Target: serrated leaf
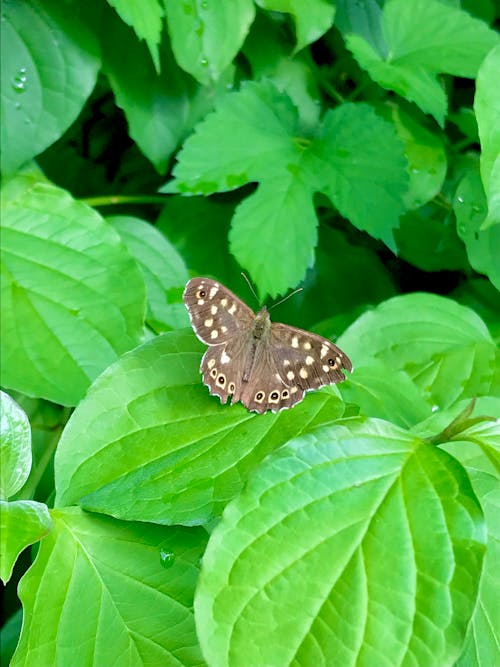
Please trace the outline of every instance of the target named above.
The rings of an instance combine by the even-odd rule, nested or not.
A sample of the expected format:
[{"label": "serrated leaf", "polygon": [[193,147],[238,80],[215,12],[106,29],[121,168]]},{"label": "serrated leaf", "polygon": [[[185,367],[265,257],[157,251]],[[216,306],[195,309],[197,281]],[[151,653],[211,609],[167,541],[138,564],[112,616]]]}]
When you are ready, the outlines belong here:
[{"label": "serrated leaf", "polygon": [[500,224],[483,227],[487,212],[487,205],[483,188],[479,173],[476,169],[472,169],[467,172],[458,185],[453,203],[454,210],[457,222],[457,231],[459,236],[465,244],[469,261],[472,267],[480,273],[486,274],[496,288],[500,292],[500,264],[499,260],[500,236]]},{"label": "serrated leaf", "polygon": [[42,3],[32,0],[21,2],[9,2],[2,5],[2,46],[1,69],[2,97],[1,168],[3,173],[12,173],[21,165],[40,153],[61,136],[78,115],[95,85],[99,66],[98,46],[95,36],[80,17],[81,10],[78,3],[46,0]]},{"label": "serrated leaf", "polygon": [[393,90],[407,99],[414,102],[426,113],[431,113],[442,126],[446,110],[446,97],[437,79],[437,73],[445,73],[474,78],[483,59],[490,49],[498,43],[498,35],[484,23],[458,8],[435,0],[391,0],[384,5],[381,16],[381,29],[385,43],[383,47],[367,42],[364,36],[353,34],[347,35],[346,43],[362,67],[366,69],[372,78],[383,87]]},{"label": "serrated leaf", "polygon": [[498,84],[498,73],[500,69],[500,45],[496,45],[487,56],[480,67],[477,78],[474,106],[481,144],[481,175],[484,188],[488,201],[488,217],[487,224],[491,225],[500,223],[500,90]]},{"label": "serrated leaf", "polygon": [[[11,663],[12,667],[43,665],[71,665],[75,667],[118,664],[133,667],[164,665],[169,667],[202,665],[202,661],[194,629],[192,599],[201,555],[206,544],[206,533],[200,529],[166,528],[117,521],[107,518],[88,515],[75,508],[52,511],[53,530],[42,542],[34,564],[19,583],[19,594],[24,610],[24,621],[19,645]],[[161,566],[161,552],[166,549],[171,555],[171,567],[166,570]]]},{"label": "serrated leaf", "polygon": [[495,356],[495,347],[487,328],[478,315],[469,309],[441,296],[415,293],[395,297],[381,304],[373,310],[365,313],[347,329],[337,342],[353,361],[354,366],[364,364],[375,358],[383,361],[391,368],[405,371],[420,389],[423,398],[437,408],[447,407],[461,398],[472,397],[488,393],[493,376],[493,364]]},{"label": "serrated leaf", "polygon": [[226,191],[258,180],[260,187],[241,204],[234,221],[230,237],[231,249],[239,263],[249,270],[263,301],[268,294],[274,297],[301,281],[312,260],[316,238],[317,221],[312,208],[312,198],[315,192],[323,192],[345,217],[349,218],[357,227],[384,241],[390,247],[395,248],[392,232],[403,209],[402,198],[407,186],[406,162],[402,145],[391,125],[376,115],[367,104],[345,104],[327,114],[313,139],[298,139],[299,123],[297,113],[287,95],[278,92],[271,82],[245,84],[239,92],[227,95],[185,143],[174,169],[175,180],[163,190],[193,194],[208,194]]},{"label": "serrated leaf", "polygon": [[109,4],[114,7],[121,18],[127,24],[132,26],[138,38],[146,41],[149,50],[157,72],[160,72],[160,67],[159,46],[162,28],[163,9],[159,0],[108,0]]},{"label": "serrated leaf", "polygon": [[2,384],[33,396],[42,397],[63,405],[74,405],[81,399],[92,380],[120,354],[136,345],[142,336],[145,305],[145,290],[142,276],[114,229],[89,207],[72,199],[68,193],[49,184],[32,184],[17,196],[12,196],[11,187],[17,193],[15,181],[9,181],[4,192],[2,218],[2,304],[3,310],[1,339],[2,367]]},{"label": "serrated leaf", "polygon": [[141,219],[130,216],[113,216],[107,219],[118,232],[130,253],[137,261],[145,281],[148,308],[147,321],[153,329],[160,332],[171,329],[176,329],[189,326],[189,318],[185,307],[182,301],[182,292],[189,278],[187,269],[182,258],[165,236],[154,227]]},{"label": "serrated leaf", "polygon": [[19,500],[14,502],[0,501],[0,576],[4,583],[8,582],[12,574],[12,570],[19,555],[26,547],[38,541],[50,531],[52,523],[47,506],[38,502],[26,500]]},{"label": "serrated leaf", "polygon": [[214,667],[245,665],[417,665],[421,667],[450,664],[459,654],[475,602],[485,543],[485,532],[481,509],[462,467],[449,455],[386,422],[369,420],[322,428],[294,440],[271,456],[252,474],[243,493],[227,507],[222,520],[210,537],[195,598],[195,616],[199,639],[207,662]]},{"label": "serrated leaf", "polygon": [[217,80],[234,59],[240,49],[254,19],[255,9],[252,0],[233,0],[229,2],[218,3],[193,0],[167,0],[165,4],[169,32],[175,57],[179,65],[202,84],[207,85]]},{"label": "serrated leaf", "polygon": [[265,9],[269,11],[284,12],[290,13],[294,18],[296,37],[296,44],[295,51],[298,51],[321,37],[332,26],[335,15],[335,6],[327,0],[310,0],[306,3],[301,0],[258,0],[258,4]]},{"label": "serrated leaf", "polygon": [[6,393],[0,390],[0,499],[8,499],[20,490],[28,478],[31,468],[32,457],[31,446],[31,430],[28,417],[18,404]]},{"label": "serrated leaf", "polygon": [[123,357],[97,380],[73,414],[60,440],[55,460],[56,504],[60,506],[77,503],[86,508],[124,518],[168,524],[177,523],[192,525],[206,522],[220,513],[229,499],[239,492],[248,474],[267,454],[298,432],[303,432],[315,425],[336,420],[343,413],[343,404],[337,396],[327,391],[311,393],[294,409],[275,414],[258,415],[248,412],[242,405],[222,406],[217,398],[210,396],[199,375],[201,346],[191,332],[171,332],[149,341]]}]

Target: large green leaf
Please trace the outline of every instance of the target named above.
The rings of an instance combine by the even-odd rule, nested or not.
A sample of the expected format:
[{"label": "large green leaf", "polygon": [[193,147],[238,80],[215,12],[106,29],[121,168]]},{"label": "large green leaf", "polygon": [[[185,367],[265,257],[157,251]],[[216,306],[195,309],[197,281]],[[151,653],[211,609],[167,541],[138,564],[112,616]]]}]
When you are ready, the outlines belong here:
[{"label": "large green leaf", "polygon": [[205,85],[217,80],[224,70],[228,67],[239,51],[254,19],[255,9],[252,0],[233,0],[229,2],[198,2],[198,0],[165,0],[165,7],[173,51],[178,64],[200,82]]},{"label": "large green leaf", "polygon": [[30,424],[26,414],[14,400],[6,393],[0,390],[0,499],[4,500],[9,498],[19,491],[27,480],[30,472],[32,459],[31,444],[31,433]]},{"label": "large green leaf", "polygon": [[57,0],[25,0],[21,2],[7,2],[2,5],[2,51],[1,58],[2,112],[1,139],[2,151],[1,168],[4,173],[14,171],[22,164],[32,159],[60,137],[76,118],[95,85],[99,66],[98,48],[95,36],[80,16],[82,10],[79,3],[71,0],[62,3]]},{"label": "large green leaf", "polygon": [[1,333],[2,379],[4,386],[65,405],[74,405],[81,399],[92,380],[121,353],[135,346],[142,336],[145,305],[145,288],[140,272],[114,229],[89,207],[72,199],[68,193],[49,184],[31,183],[28,179],[18,178],[7,183],[2,200],[2,329]]},{"label": "large green leaf", "polygon": [[[20,642],[12,662],[12,667],[39,667],[43,665],[54,667],[87,667],[117,664],[129,667],[150,667],[161,665],[172,667],[201,665],[202,661],[195,634],[192,607],[193,593],[198,574],[199,560],[206,544],[206,534],[202,529],[164,528],[134,523],[118,522],[108,518],[90,516],[74,508],[52,511],[54,529],[42,542],[34,564],[20,582],[19,593],[24,609],[24,620]],[[162,567],[162,555],[168,556],[169,570]]]},{"label": "large green leaf", "polygon": [[500,45],[497,45],[486,57],[478,73],[474,106],[481,143],[481,177],[488,201],[488,224],[500,224],[500,89],[498,85],[498,74],[500,70]]},{"label": "large green leaf", "polygon": [[436,409],[446,407],[461,398],[487,394],[492,383],[495,346],[483,321],[471,310],[449,299],[431,294],[415,293],[395,297],[362,315],[338,340],[338,344],[352,359],[354,366],[367,363],[374,358],[382,361],[395,370],[404,370],[418,386],[424,399]]},{"label": "large green leaf", "polygon": [[380,17],[383,42],[378,44],[366,40],[366,35],[349,34],[346,39],[347,45],[361,65],[377,83],[416,103],[424,112],[431,113],[442,126],[446,110],[446,97],[437,77],[437,73],[447,73],[470,78],[475,77],[482,61],[490,49],[498,43],[498,35],[483,22],[470,16],[467,12],[438,0],[389,0],[385,4]]},{"label": "large green leaf", "polygon": [[20,553],[28,546],[36,542],[49,532],[52,522],[46,505],[38,502],[25,500],[10,502],[0,501],[0,576],[4,583],[10,579],[14,565]]},{"label": "large green leaf", "polygon": [[370,420],[322,428],[294,440],[267,459],[251,476],[242,494],[229,505],[209,541],[195,598],[196,625],[204,656],[211,667],[261,665],[330,665],[355,666],[394,665],[428,667],[451,665],[460,652],[477,593],[485,542],[484,518],[465,471],[450,455],[386,422]]},{"label": "large green leaf", "polygon": [[299,137],[301,130],[297,112],[288,95],[279,92],[271,82],[258,83],[248,83],[238,92],[229,94],[220,101],[216,111],[198,125],[194,134],[185,142],[174,171],[175,180],[167,185],[167,191],[191,194],[208,194],[230,190],[255,181],[260,183],[256,192],[245,199],[236,212],[230,235],[231,250],[240,264],[250,272],[262,299],[267,295],[276,296],[303,279],[307,268],[312,264],[317,237],[317,220],[312,201],[315,192],[323,192],[341,213],[355,225],[395,249],[392,230],[396,227],[403,208],[402,198],[407,186],[406,162],[402,145],[392,125],[381,118],[365,104],[345,104],[327,113],[313,138]]},{"label": "large green leaf", "polygon": [[73,414],[61,438],[55,459],[56,505],[62,506],[79,502],[83,507],[125,519],[134,519],[167,524],[180,523],[191,525],[206,522],[221,512],[227,501],[240,491],[248,473],[269,453],[293,436],[319,424],[333,421],[343,413],[343,404],[331,389],[312,393],[293,409],[274,414],[257,415],[249,412],[242,406],[222,406],[217,398],[210,396],[199,375],[200,345],[192,332],[171,332],[148,342],[123,357],[97,380]]}]

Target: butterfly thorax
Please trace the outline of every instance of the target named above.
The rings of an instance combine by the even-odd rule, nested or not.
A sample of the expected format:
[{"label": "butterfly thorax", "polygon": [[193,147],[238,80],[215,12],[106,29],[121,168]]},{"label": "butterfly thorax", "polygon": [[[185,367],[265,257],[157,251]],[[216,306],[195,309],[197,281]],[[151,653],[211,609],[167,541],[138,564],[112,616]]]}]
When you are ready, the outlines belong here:
[{"label": "butterfly thorax", "polygon": [[271,323],[269,313],[266,307],[264,307],[256,314],[252,330],[252,335],[255,340],[259,340],[267,337],[271,327]]}]

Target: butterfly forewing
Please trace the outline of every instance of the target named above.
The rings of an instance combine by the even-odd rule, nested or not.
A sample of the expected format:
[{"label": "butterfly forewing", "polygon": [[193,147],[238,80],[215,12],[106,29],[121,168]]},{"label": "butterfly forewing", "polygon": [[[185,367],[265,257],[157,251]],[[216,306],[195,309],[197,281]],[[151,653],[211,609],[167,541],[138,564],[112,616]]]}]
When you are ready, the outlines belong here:
[{"label": "butterfly forewing", "polygon": [[272,343],[270,347],[278,370],[285,384],[298,386],[305,390],[314,389],[345,380],[342,369],[352,371],[352,364],[349,358],[340,349],[327,339],[310,332],[279,323],[273,323],[271,327],[271,337]]},{"label": "butterfly forewing", "polygon": [[188,310],[193,328],[199,339],[206,344],[213,345],[218,345],[229,340],[243,329],[246,330],[250,327],[254,317],[254,312],[228,289],[219,283],[207,278],[193,278],[187,284],[183,296],[184,302]]}]

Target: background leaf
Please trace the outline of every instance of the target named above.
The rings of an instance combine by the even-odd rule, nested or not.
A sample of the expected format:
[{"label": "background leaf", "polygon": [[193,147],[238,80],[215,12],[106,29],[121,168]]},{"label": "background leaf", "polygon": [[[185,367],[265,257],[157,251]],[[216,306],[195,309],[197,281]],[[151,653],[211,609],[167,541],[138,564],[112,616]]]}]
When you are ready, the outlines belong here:
[{"label": "background leaf", "polygon": [[61,136],[78,115],[95,84],[100,63],[96,38],[81,17],[80,3],[46,0],[42,3],[31,0],[20,2],[7,2],[2,7],[2,55],[1,59],[2,109],[3,122],[1,135],[2,153],[1,168],[4,173],[11,173],[38,154]]},{"label": "background leaf", "polygon": [[[169,529],[125,522],[121,523],[102,517],[94,517],[74,508],[51,512],[55,527],[42,543],[34,565],[23,578],[19,592],[25,615],[20,642],[11,666],[71,663],[75,665],[110,664],[117,660],[129,666],[176,665],[202,665],[193,624],[192,601],[199,560],[207,540],[203,530]],[[171,554],[171,567],[164,569],[161,564],[161,554],[165,550]],[[82,622],[81,608],[86,610],[87,622]],[[124,580],[128,583],[127,594],[123,595]]]},{"label": "background leaf", "polygon": [[[481,508],[471,493],[470,483],[462,467],[450,456],[385,422],[370,420],[322,428],[293,441],[272,456],[256,470],[240,497],[229,505],[210,538],[195,599],[196,625],[204,654],[210,665],[279,664],[417,664],[421,667],[448,664],[458,656],[475,601],[485,539]],[[449,569],[451,553],[461,567]],[[439,612],[446,599],[449,614]]]},{"label": "background leaf", "polygon": [[8,499],[20,490],[28,478],[31,467],[32,458],[31,447],[31,431],[29,421],[26,414],[14,400],[6,393],[0,390],[0,458],[1,462],[0,471],[0,499]]},{"label": "background leaf", "polygon": [[51,185],[40,183],[28,187],[19,195],[14,192],[19,185],[11,181],[4,192],[2,222],[3,309],[1,345],[2,356],[10,358],[10,363],[2,367],[2,382],[5,386],[66,405],[74,405],[81,399],[91,381],[121,353],[137,344],[142,334],[145,300],[144,283],[137,267],[114,230],[95,211],[71,198],[69,194]]},{"label": "background leaf", "polygon": [[169,32],[175,57],[179,65],[201,83],[206,84],[217,80],[222,73],[230,64],[240,49],[253,20],[255,11],[252,0],[234,0],[229,3],[200,3],[193,0],[167,0],[165,4]]},{"label": "background leaf", "polygon": [[34,501],[21,500],[12,502],[0,501],[0,576],[4,583],[10,580],[15,562],[23,549],[39,540],[51,530],[52,522],[46,505]]},{"label": "background leaf", "polygon": [[495,348],[486,326],[474,312],[448,299],[430,294],[412,294],[394,297],[359,318],[338,340],[339,346],[358,364],[362,364],[374,358],[383,361],[391,368],[405,371],[420,389],[423,399],[443,409],[462,397],[471,397],[488,393],[493,376],[493,363],[495,356]]}]

